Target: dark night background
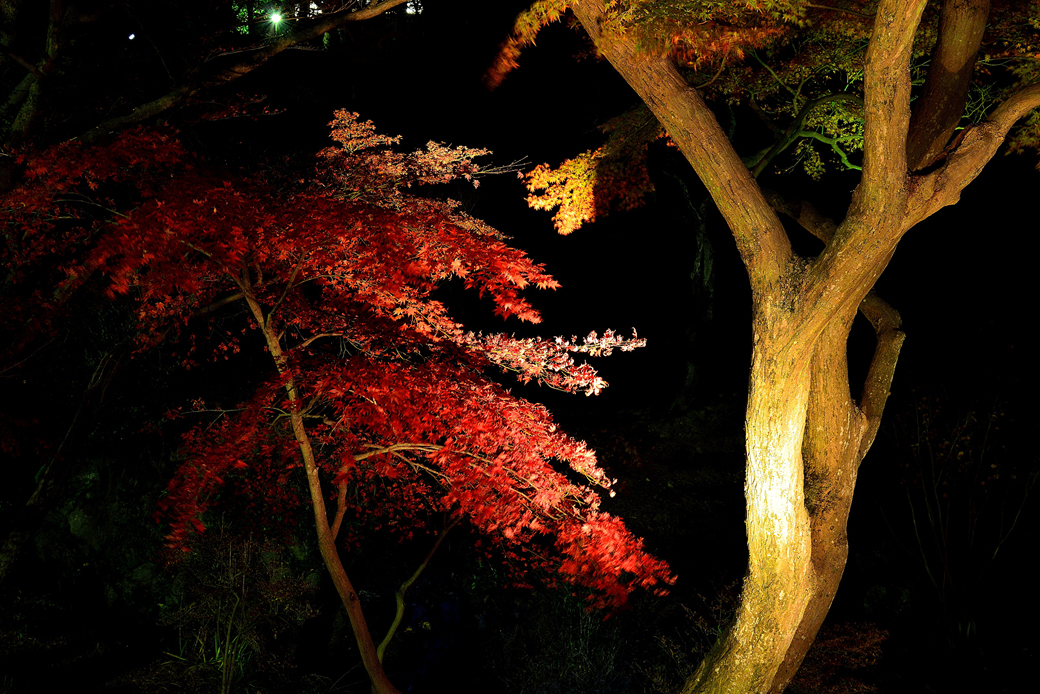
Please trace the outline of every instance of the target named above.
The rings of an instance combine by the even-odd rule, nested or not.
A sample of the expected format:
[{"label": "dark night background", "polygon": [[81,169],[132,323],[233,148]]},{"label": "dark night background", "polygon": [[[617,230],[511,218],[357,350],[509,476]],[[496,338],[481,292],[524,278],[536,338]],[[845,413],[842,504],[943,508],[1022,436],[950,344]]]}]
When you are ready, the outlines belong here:
[{"label": "dark night background", "polygon": [[[454,190],[470,213],[509,235],[564,286],[530,297],[544,314],[539,327],[496,322],[482,304],[448,288],[457,317],[472,328],[551,336],[636,328],[649,346],[594,363],[611,386],[597,399],[515,387],[514,391],[547,404],[567,430],[593,444],[621,491],[604,508],[622,516],[681,577],[671,596],[636,596],[631,610],[603,622],[563,591],[501,588],[495,567],[472,550],[473,538],[457,532],[409,595],[409,610],[386,664],[401,691],[604,692],[670,691],[696,664],[735,602],[744,568],[742,419],[750,353],[750,299],[747,279],[728,230],[709,202],[700,219],[679,188],[685,184],[695,208],[706,195],[677,151],[657,143],[649,155],[657,191],[644,209],[611,215],[564,238],[555,233],[549,214],[527,209],[523,184],[510,173]],[[960,200],[907,234],[877,290],[901,312],[906,337],[881,433],[863,465],[850,522],[850,561],[829,619],[792,692],[1024,692],[1040,647],[1034,626],[1040,614],[1033,563],[1040,521],[1036,496],[1027,494],[1037,474],[1033,295],[1039,178],[1034,159],[997,156]],[[17,371],[1,375],[5,418],[28,408],[75,454],[63,492],[0,593],[0,694],[42,691],[75,680],[85,692],[216,691],[210,670],[191,664],[193,616],[170,609],[206,592],[205,557],[184,577],[160,569],[161,530],[150,517],[171,470],[176,434],[141,433],[142,423],[193,396],[208,374],[183,375],[160,352],[125,361],[108,386],[104,400],[77,414],[91,351],[126,324],[125,306],[97,304]],[[547,28],[498,91],[486,92],[480,79],[524,2],[428,1],[419,15],[394,14],[350,27],[330,50],[292,50],[234,85],[234,92],[265,94],[276,115],[191,126],[181,133],[187,144],[231,169],[304,156],[324,146],[333,109],[352,109],[413,149],[430,140],[493,150],[492,165],[557,163],[601,142],[596,125],[638,103],[635,95],[607,63],[573,56],[587,47],[584,36],[561,24]],[[287,603],[285,634],[259,650],[239,691],[366,691],[367,684],[315,554],[282,550],[285,569],[307,577]],[[376,634],[392,609],[392,592],[425,550],[422,546],[376,547],[363,556],[376,570],[354,576]],[[930,459],[917,425],[929,415],[939,444],[959,432],[973,434],[971,447],[956,449],[937,488],[954,509],[946,522],[929,522],[921,494]],[[763,185],[805,197],[839,218],[857,178],[841,173],[817,183],[793,174],[768,178]],[[11,469],[0,500],[4,533],[28,498],[39,459],[23,451],[4,455]],[[154,57],[148,44],[124,37],[155,18],[114,15],[103,50],[146,73]],[[854,329],[851,354],[854,391],[870,360],[872,333]],[[694,259],[710,248],[713,280],[706,289]],[[763,136],[737,115],[736,143]],[[815,241],[791,225],[795,248],[811,255]],[[944,569],[950,571],[944,592],[935,589]]]}]

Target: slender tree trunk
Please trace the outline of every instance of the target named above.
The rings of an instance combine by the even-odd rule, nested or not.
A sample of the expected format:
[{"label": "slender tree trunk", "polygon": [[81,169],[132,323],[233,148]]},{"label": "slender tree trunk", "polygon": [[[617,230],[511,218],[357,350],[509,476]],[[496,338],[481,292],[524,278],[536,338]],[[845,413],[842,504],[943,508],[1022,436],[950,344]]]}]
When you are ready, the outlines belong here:
[{"label": "slender tree trunk", "polygon": [[[340,558],[329,522],[325,502],[325,496],[311,442],[302,416],[298,410],[300,397],[292,378],[285,380],[285,387],[290,403],[290,423],[303,459],[314,513],[318,547],[330,576],[344,606],[361,655],[362,661],[372,685],[372,691],[376,694],[400,694],[385,674],[359,600]],[[266,316],[253,295],[248,273],[244,270],[242,278],[235,278],[245,297],[254,319],[263,332],[271,355],[279,374],[285,375],[286,360],[271,315]]]}]

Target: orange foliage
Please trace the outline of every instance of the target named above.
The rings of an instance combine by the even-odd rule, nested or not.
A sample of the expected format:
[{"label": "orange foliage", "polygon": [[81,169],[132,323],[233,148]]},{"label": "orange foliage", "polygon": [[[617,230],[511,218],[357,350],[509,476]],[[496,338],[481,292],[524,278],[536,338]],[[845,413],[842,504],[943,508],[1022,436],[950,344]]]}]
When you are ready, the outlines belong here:
[{"label": "orange foliage", "polygon": [[566,235],[581,227],[585,223],[607,215],[611,209],[627,210],[642,206],[646,195],[655,190],[647,169],[647,148],[649,143],[664,136],[663,130],[645,107],[640,107],[607,122],[600,129],[609,135],[603,146],[567,160],[555,169],[546,164],[540,165],[526,175],[528,190],[532,193],[526,200],[532,208],[542,210],[556,209],[554,224],[559,233]]}]

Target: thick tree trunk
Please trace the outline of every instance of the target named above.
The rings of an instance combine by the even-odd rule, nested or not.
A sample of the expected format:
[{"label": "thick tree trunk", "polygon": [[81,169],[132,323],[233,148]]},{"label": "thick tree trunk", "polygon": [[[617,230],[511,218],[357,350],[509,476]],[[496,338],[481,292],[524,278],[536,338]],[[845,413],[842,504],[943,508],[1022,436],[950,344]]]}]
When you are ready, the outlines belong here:
[{"label": "thick tree trunk", "polygon": [[811,370],[811,385],[806,429],[802,445],[806,483],[806,507],[809,515],[811,544],[809,569],[814,590],[784,658],[773,679],[769,692],[781,692],[799,668],[830,608],[842,576],[848,553],[846,529],[859,463],[859,443],[865,430],[865,418],[854,405],[849,394],[845,348],[851,320],[836,320],[829,325],[821,337],[814,354]]},{"label": "thick tree trunk", "polygon": [[[736,619],[684,688],[683,692],[763,692],[782,689],[800,664],[833,600],[847,557],[845,530],[864,431],[864,418],[849,396],[844,347],[854,311],[889,260],[901,230],[903,151],[890,145],[904,137],[888,136],[906,126],[904,108],[877,109],[881,100],[898,106],[907,101],[908,85],[897,81],[871,93],[865,106],[883,115],[871,119],[883,131],[882,144],[871,149],[872,175],[845,227],[831,230],[827,252],[807,266],[792,255],[784,228],[699,95],[684,82],[668,59],[640,54],[632,42],[616,37],[601,41],[603,6],[594,0],[576,0],[574,12],[610,62],[647,103],[704,182],[733,233],[753,287],[755,342],[746,425],[747,452],[746,515],[749,564]],[[901,71],[906,56],[883,45],[877,62],[886,70]],[[812,497],[806,507],[803,469],[809,472]],[[911,16],[920,7],[903,9]]]},{"label": "thick tree trunk", "polygon": [[811,344],[799,344],[793,337],[783,304],[778,302],[759,311],[754,324],[755,339],[746,426],[747,463],[745,492],[747,503],[746,527],[749,547],[749,564],[735,621],[684,687],[682,692],[762,692],[767,689],[779,667],[815,590],[810,569],[811,537],[809,517],[804,504],[801,449],[810,389]]},{"label": "thick tree trunk", "polygon": [[[878,430],[904,337],[899,313],[871,291],[861,303],[860,310],[876,330],[876,348],[857,408],[852,401],[849,388],[846,350],[851,320],[835,320],[824,331],[813,358],[811,386],[803,448],[806,482],[806,503],[811,525],[811,570],[815,589],[789,648],[769,690],[771,694],[782,692],[798,670],[824,621],[837,592],[848,556],[847,524],[859,467]],[[808,203],[802,203],[793,217],[826,244],[833,238],[837,225],[824,218]],[[777,207],[791,214],[787,204],[779,203]]]},{"label": "thick tree trunk", "polygon": [[[1011,95],[984,121],[933,160],[946,143],[950,118],[964,94],[944,96],[941,84],[930,91],[941,97],[926,102],[915,117],[913,152],[931,163],[928,169],[912,176],[906,164],[910,126],[910,53],[926,0],[881,0],[864,66],[864,173],[840,228],[804,204],[792,217],[827,243],[818,258],[804,262],[793,255],[787,235],[766,199],[696,90],[687,84],[668,57],[640,51],[632,34],[605,34],[605,7],[602,0],[573,0],[568,4],[605,58],[646,103],[699,176],[729,226],[749,275],[753,296],[755,340],[747,419],[747,524],[749,565],[737,618],[682,691],[750,693],[782,691],[802,661],[834,598],[847,558],[846,526],[858,467],[876,434],[902,340],[897,314],[868,292],[887,264],[901,236],[915,224],[956,199],[992,156],[1014,122],[1040,103],[1040,84],[1026,86]],[[965,89],[964,72],[973,60],[987,4],[984,0],[946,0],[939,54],[943,63],[928,80]],[[858,306],[874,325],[879,342],[858,407],[850,397],[846,359],[848,329]]]}]

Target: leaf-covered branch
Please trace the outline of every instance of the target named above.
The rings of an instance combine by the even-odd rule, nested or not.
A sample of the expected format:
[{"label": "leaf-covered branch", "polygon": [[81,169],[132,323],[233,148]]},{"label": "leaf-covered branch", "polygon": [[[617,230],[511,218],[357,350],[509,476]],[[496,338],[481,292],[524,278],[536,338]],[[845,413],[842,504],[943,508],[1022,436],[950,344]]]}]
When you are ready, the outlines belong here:
[{"label": "leaf-covered branch", "polygon": [[848,101],[862,106],[862,99],[856,95],[845,93],[838,93],[823,96],[806,103],[788,127],[774,145],[769,149],[755,162],[751,165],[753,177],[757,178],[773,160],[800,138],[809,137],[820,140],[831,146],[841,159],[846,168],[861,168],[850,163],[845,152],[839,148],[837,137],[828,137],[817,132],[802,130],[803,124],[808,116],[818,108],[839,101]]}]

